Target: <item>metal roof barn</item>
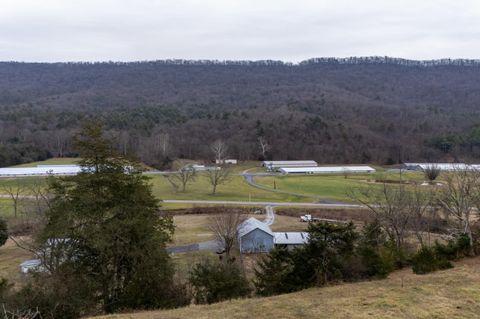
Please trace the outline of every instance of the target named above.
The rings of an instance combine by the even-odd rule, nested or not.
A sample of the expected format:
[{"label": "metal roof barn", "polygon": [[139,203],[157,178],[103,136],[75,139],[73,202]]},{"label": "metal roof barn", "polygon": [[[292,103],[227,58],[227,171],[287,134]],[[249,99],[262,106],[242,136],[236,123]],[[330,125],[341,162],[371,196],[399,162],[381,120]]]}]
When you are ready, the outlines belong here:
[{"label": "metal roof barn", "polygon": [[36,176],[59,175],[76,175],[81,171],[81,167],[78,165],[39,165],[35,167],[12,167],[0,168],[0,177],[9,177],[32,176]]},{"label": "metal roof barn", "polygon": [[274,234],[275,238],[274,239],[275,245],[302,245],[307,243],[309,239],[309,234],[306,232],[275,232]]},{"label": "metal roof barn", "polygon": [[318,166],[318,162],[311,160],[300,160],[296,161],[264,161],[262,165],[266,167],[305,167]]},{"label": "metal roof barn", "polygon": [[239,242],[240,250],[241,253],[249,253],[268,252],[273,249],[274,243],[274,235],[269,226],[262,222],[252,217],[251,217],[239,225],[237,229],[237,233]]},{"label": "metal roof barn", "polygon": [[369,166],[324,166],[320,167],[283,167],[278,170],[284,174],[336,174],[357,173],[371,173],[376,171],[375,169]]},{"label": "metal roof barn", "polygon": [[442,171],[467,171],[480,170],[480,164],[475,164],[455,163],[404,163],[404,167],[408,170],[412,170],[421,171],[430,168],[434,167]]}]

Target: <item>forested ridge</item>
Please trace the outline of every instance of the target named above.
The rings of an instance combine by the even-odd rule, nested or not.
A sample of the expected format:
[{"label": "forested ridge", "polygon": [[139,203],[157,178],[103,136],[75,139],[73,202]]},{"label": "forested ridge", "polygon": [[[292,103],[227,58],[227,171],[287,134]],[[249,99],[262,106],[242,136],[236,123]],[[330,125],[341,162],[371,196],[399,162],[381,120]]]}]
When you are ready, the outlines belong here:
[{"label": "forested ridge", "polygon": [[[42,159],[53,156],[73,156],[71,137],[85,118],[100,117],[122,152],[135,154],[148,164],[159,167],[167,165],[171,159],[180,157],[201,159],[212,158],[210,143],[221,138],[228,144],[230,157],[242,159],[313,159],[325,163],[369,163],[390,164],[406,161],[462,160],[473,161],[480,156],[480,60],[448,60],[417,61],[380,57],[342,59],[326,58],[312,59],[295,64],[278,61],[198,61],[174,60],[122,63],[28,63],[0,62],[0,166]],[[263,153],[258,138],[268,145]]]}]

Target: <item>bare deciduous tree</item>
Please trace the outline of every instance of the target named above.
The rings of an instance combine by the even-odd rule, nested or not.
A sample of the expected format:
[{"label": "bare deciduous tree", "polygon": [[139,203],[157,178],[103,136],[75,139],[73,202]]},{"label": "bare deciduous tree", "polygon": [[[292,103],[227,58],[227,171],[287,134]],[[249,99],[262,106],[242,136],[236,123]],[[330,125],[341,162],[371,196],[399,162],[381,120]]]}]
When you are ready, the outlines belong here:
[{"label": "bare deciduous tree", "polygon": [[17,180],[15,183],[11,183],[3,185],[1,188],[2,192],[7,194],[12,201],[12,205],[14,212],[15,219],[18,215],[18,212],[20,204],[20,201],[26,189],[25,185]]},{"label": "bare deciduous tree", "polygon": [[270,146],[267,141],[265,137],[264,136],[260,136],[259,138],[258,136],[258,140],[262,155],[263,159],[266,159],[267,152],[270,150]]},{"label": "bare deciduous tree", "polygon": [[212,187],[212,194],[216,194],[216,192],[217,186],[222,184],[228,181],[230,177],[231,173],[230,169],[229,168],[225,166],[220,166],[222,167],[214,167],[207,169],[205,173],[207,178],[209,182]]},{"label": "bare deciduous tree", "polygon": [[240,224],[242,220],[242,214],[240,210],[230,209],[223,212],[210,218],[210,224],[209,228],[214,234],[216,240],[224,249],[227,259],[230,255],[230,253],[237,239],[237,229]]},{"label": "bare deciduous tree", "polygon": [[228,148],[226,144],[223,140],[219,139],[214,142],[210,146],[213,153],[214,153],[215,159],[218,164],[223,164],[223,160],[227,157]]},{"label": "bare deciduous tree", "polygon": [[407,209],[411,212],[410,227],[414,233],[422,247],[425,246],[425,236],[430,239],[429,235],[432,227],[432,223],[440,219],[434,203],[434,196],[435,190],[428,191],[426,190],[422,190],[415,186],[410,192],[407,201]]},{"label": "bare deciduous tree", "polygon": [[167,133],[162,133],[160,134],[159,134],[156,140],[156,148],[159,150],[163,157],[164,157],[168,156],[170,147],[170,135]]},{"label": "bare deciduous tree", "polygon": [[471,215],[473,207],[477,206],[479,202],[479,187],[480,177],[478,172],[463,170],[454,170],[456,171],[446,173],[444,177],[445,185],[442,187],[438,197],[438,204],[442,207],[449,217],[454,219],[459,227],[458,230],[468,236],[471,246],[473,245],[473,238],[471,228]]},{"label": "bare deciduous tree", "polygon": [[34,208],[35,212],[39,215],[45,211],[45,209],[49,207],[50,201],[48,195],[48,191],[46,187],[44,179],[34,179],[27,188],[31,196],[34,203]]},{"label": "bare deciduous tree", "polygon": [[349,195],[354,199],[364,205],[370,210],[374,217],[382,226],[389,237],[395,244],[397,248],[403,247],[412,215],[409,208],[409,194],[404,185],[398,186],[388,185],[384,183],[381,189],[371,187],[367,187],[351,190]]},{"label": "bare deciduous tree", "polygon": [[434,164],[426,167],[423,171],[426,179],[427,179],[431,182],[432,182],[437,179],[441,172],[440,168],[436,165]]},{"label": "bare deciduous tree", "polygon": [[194,167],[190,165],[191,166],[186,166],[181,168],[174,172],[163,175],[169,182],[175,190],[176,192],[181,186],[181,192],[185,192],[188,184],[195,181],[196,177],[196,171]]}]

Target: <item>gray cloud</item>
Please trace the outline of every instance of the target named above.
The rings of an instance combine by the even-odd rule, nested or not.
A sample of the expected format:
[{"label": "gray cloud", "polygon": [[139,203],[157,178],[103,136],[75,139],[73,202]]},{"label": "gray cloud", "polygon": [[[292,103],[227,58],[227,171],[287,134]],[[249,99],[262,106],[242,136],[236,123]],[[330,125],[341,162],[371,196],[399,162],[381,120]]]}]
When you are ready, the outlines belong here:
[{"label": "gray cloud", "polygon": [[292,61],[321,56],[384,55],[421,59],[448,57],[480,58],[480,2],[476,0],[414,0],[223,0],[0,0],[0,60],[49,61],[148,60],[170,58],[203,59],[276,59]]}]

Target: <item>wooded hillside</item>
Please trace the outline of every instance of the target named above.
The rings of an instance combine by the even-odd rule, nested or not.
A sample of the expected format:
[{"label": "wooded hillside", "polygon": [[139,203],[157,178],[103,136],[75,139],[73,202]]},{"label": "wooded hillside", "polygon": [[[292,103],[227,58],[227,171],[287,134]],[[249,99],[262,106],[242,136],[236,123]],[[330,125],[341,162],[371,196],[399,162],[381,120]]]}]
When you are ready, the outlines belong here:
[{"label": "wooded hillside", "polygon": [[268,61],[253,62],[169,61],[126,63],[0,63],[0,166],[42,159],[52,156],[71,156],[71,137],[83,118],[101,117],[123,153],[135,153],[146,163],[159,167],[178,157],[203,159],[212,157],[209,145],[220,138],[227,142],[230,157],[242,159],[261,159],[263,155],[258,140],[260,136],[268,145],[265,157],[276,159],[312,159],[326,163],[397,163],[403,161],[474,160],[480,156],[480,64],[476,61],[453,60],[421,62],[383,58],[357,58],[348,60],[330,59],[315,59],[296,64]]}]

